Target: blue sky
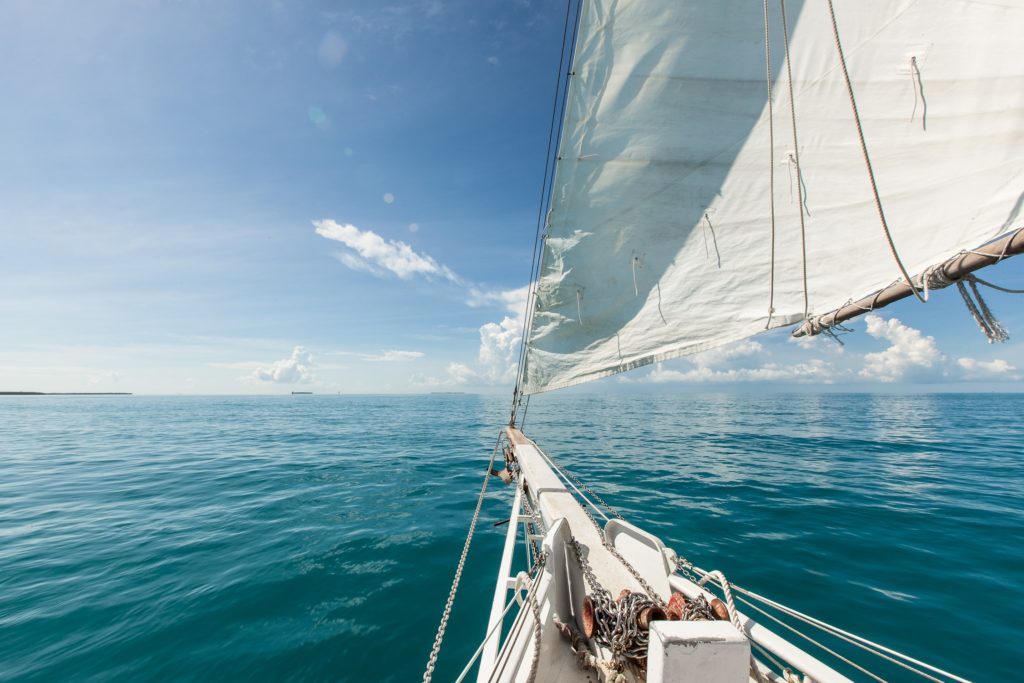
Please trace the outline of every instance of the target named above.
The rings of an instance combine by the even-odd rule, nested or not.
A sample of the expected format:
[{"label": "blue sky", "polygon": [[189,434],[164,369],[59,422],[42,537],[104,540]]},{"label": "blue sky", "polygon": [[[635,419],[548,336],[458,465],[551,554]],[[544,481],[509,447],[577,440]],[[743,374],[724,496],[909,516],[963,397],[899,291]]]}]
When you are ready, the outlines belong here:
[{"label": "blue sky", "polygon": [[[76,3],[8,0],[0,3],[0,149],[0,390],[163,393],[410,392],[435,390],[510,391],[508,364],[518,330],[517,290],[526,284],[564,7],[556,0],[345,2],[119,0]],[[1024,345],[987,345],[952,289],[923,306],[912,300],[893,307],[844,338],[845,348],[832,343],[794,344],[783,331],[698,358],[665,364],[601,383],[618,391],[656,387],[772,389],[789,388],[1016,390],[1024,367]],[[993,292],[987,299],[1012,333],[1024,330],[1019,299]],[[1008,286],[1024,287],[1024,266],[1009,260],[985,276]]]}]

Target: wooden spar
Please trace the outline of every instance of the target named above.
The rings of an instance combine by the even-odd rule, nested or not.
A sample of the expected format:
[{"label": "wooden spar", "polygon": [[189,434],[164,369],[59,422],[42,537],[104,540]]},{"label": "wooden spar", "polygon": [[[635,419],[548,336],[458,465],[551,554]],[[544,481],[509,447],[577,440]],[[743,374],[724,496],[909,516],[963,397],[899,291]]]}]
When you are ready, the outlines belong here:
[{"label": "wooden spar", "polygon": [[[860,315],[885,306],[912,295],[914,290],[906,282],[898,282],[873,294],[828,313],[808,319],[792,333],[793,337],[813,336],[829,328]],[[946,261],[937,272],[948,281],[956,281],[975,271],[994,264],[1005,258],[1024,252],[1024,227],[1004,237],[972,251],[960,254]],[[915,278],[920,289],[921,274]]]}]

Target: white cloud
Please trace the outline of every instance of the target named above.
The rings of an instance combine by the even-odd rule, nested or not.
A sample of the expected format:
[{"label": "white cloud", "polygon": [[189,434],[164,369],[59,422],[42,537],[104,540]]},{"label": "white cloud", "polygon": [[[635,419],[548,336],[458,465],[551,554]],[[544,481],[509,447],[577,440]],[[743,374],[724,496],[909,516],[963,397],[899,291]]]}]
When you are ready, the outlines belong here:
[{"label": "white cloud", "polygon": [[500,62],[499,58],[495,56],[490,56],[486,59],[487,63],[493,66],[497,66],[501,63]]},{"label": "white cloud", "polygon": [[481,377],[477,372],[465,364],[451,361],[446,368],[446,378],[440,378],[419,374],[415,374],[410,377],[410,383],[415,386],[438,388],[460,386],[477,383],[481,383]]},{"label": "white cloud", "polygon": [[734,343],[728,344],[693,355],[687,359],[699,367],[707,367],[720,365],[726,362],[755,355],[764,354],[764,348],[759,342],[751,340],[742,340]]},{"label": "white cloud", "polygon": [[519,288],[504,290],[489,290],[471,289],[466,303],[472,307],[480,307],[490,305],[498,305],[504,308],[508,314],[499,322],[489,322],[479,328],[480,343],[478,357],[479,370],[476,374],[481,381],[492,384],[509,384],[514,383],[517,371],[523,325],[529,286],[524,286]]},{"label": "white cloud", "polygon": [[390,192],[386,192],[383,196],[383,201],[388,204],[393,204],[395,200],[394,194]]},{"label": "white cloud", "polygon": [[360,270],[381,276],[386,272],[392,273],[403,279],[408,279],[414,275],[439,276],[457,284],[461,280],[448,268],[440,264],[428,255],[416,253],[407,243],[396,240],[388,240],[369,230],[364,231],[350,224],[340,224],[332,220],[314,221],[316,233],[326,238],[340,242],[353,251],[338,254],[339,261],[353,270]]},{"label": "white cloud", "polygon": [[944,358],[937,346],[933,337],[923,335],[919,330],[909,327],[896,318],[885,320],[876,315],[870,314],[865,317],[868,335],[890,342],[890,346],[882,352],[869,353],[864,356],[865,367],[859,373],[861,377],[884,382],[893,382],[901,379],[909,372],[933,367],[942,362]]},{"label": "white cloud", "polygon": [[334,68],[340,65],[347,52],[347,44],[336,31],[329,31],[322,40],[317,52],[320,63],[330,68]]},{"label": "white cloud", "polygon": [[753,368],[734,368],[719,370],[706,366],[700,366],[684,371],[666,370],[660,362],[642,381],[657,383],[681,382],[688,383],[720,383],[768,381],[832,383],[835,372],[829,364],[821,359],[813,359],[807,362],[790,365],[780,365],[776,363],[769,363]]},{"label": "white cloud", "polygon": [[408,229],[409,231],[413,233],[418,232],[418,231],[420,227],[418,223],[413,222],[409,224]]},{"label": "white cloud", "polygon": [[999,379],[1019,381],[1022,377],[1014,372],[1018,369],[1005,360],[997,359],[990,361],[983,361],[970,358],[961,358],[957,360],[957,365],[961,368],[964,379]]},{"label": "white cloud", "polygon": [[377,362],[398,362],[412,360],[424,357],[425,353],[418,351],[388,350],[378,354],[370,354],[362,356],[367,360]]},{"label": "white cloud", "polygon": [[505,316],[500,323],[491,322],[480,327],[480,345],[478,357],[482,377],[492,384],[510,384],[515,381],[522,331],[522,316],[512,317]]},{"label": "white cloud", "polygon": [[421,351],[399,350],[386,350],[378,353],[368,353],[348,351],[332,351],[325,354],[331,356],[352,356],[366,361],[377,362],[399,362],[413,360],[421,358],[426,355]]},{"label": "white cloud", "polygon": [[525,313],[526,302],[529,292],[529,285],[518,288],[505,290],[483,290],[476,288],[470,289],[467,305],[476,308],[494,305],[501,305],[510,313],[521,318]]},{"label": "white cloud", "polygon": [[252,376],[260,381],[288,384],[310,382],[313,378],[312,368],[314,364],[312,355],[305,347],[295,346],[290,357],[277,361],[269,365],[257,367]]},{"label": "white cloud", "polygon": [[461,385],[466,384],[478,378],[477,373],[464,364],[453,362],[447,366],[447,373],[451,383]]}]

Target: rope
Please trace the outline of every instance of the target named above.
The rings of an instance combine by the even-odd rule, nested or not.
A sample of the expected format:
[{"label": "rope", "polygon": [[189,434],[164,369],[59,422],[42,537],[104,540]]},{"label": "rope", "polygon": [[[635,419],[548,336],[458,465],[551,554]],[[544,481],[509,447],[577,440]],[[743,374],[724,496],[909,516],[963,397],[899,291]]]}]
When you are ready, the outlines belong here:
[{"label": "rope", "polygon": [[[1005,328],[992,312],[981,295],[973,276],[968,275],[962,280],[956,283],[959,292],[970,314],[985,335],[989,343],[1004,342],[1009,339],[1009,335]],[[967,290],[964,281],[971,287],[971,294]]]},{"label": "rope", "polygon": [[964,278],[978,284],[1000,291],[1007,293],[1020,294],[1024,294],[1024,289],[1012,289],[1003,287],[984,280],[974,275],[969,275]]},{"label": "rope", "polygon": [[430,656],[422,679],[423,683],[430,683],[440,650],[463,571],[489,482],[494,461],[500,445],[500,435],[496,442],[486,470],[484,475],[484,479],[463,548],[453,580],[448,598],[444,609],[434,641]]},{"label": "rope", "polygon": [[798,181],[797,185],[801,235],[802,263],[802,268],[804,303],[804,318],[809,317],[809,304],[806,248],[806,229],[804,213],[804,203],[802,183],[799,181],[800,175],[799,145],[798,141],[793,80],[792,74],[788,27],[785,5],[785,0],[780,0],[782,19],[785,53],[788,81],[788,90],[790,106],[794,152],[793,154],[798,176]]},{"label": "rope", "polygon": [[764,0],[765,57],[769,134],[770,205],[771,227],[770,294],[768,317],[765,328],[769,329],[774,311],[775,259],[776,234],[774,192],[774,132],[772,82],[772,67],[770,45],[769,18],[768,0]]},{"label": "rope", "polygon": [[912,292],[923,304],[926,300],[914,284],[898,253],[885,216],[866,142],[855,98],[853,87],[848,71],[844,53],[841,42],[836,18],[832,0],[827,0],[829,9],[835,42],[849,97],[852,111],[864,160],[866,165],[876,208],[893,257]]},{"label": "rope", "polygon": [[[536,281],[539,277],[540,263],[542,255],[541,234],[543,230],[545,209],[550,201],[549,177],[553,177],[554,160],[552,150],[560,139],[561,133],[561,116],[564,112],[567,100],[569,74],[565,75],[565,95],[561,99],[561,113],[558,106],[562,90],[563,76],[569,32],[572,0],[567,0],[562,40],[549,128],[549,133],[545,155],[545,167],[541,186],[536,225],[535,237],[532,250],[531,268],[521,340],[516,383],[514,390],[511,423],[514,424],[523,378],[527,348],[526,343],[536,296]],[[576,37],[575,27],[578,26],[578,20],[582,2],[578,2],[576,17],[569,54],[574,50]]]},{"label": "rope", "polygon": [[[746,630],[737,610],[731,589],[731,585],[722,572],[716,570],[707,573],[697,584],[703,588],[708,581],[713,578],[717,579],[720,586],[726,599],[726,606],[732,623],[740,633],[749,638]],[[761,683],[765,683],[764,678],[755,658],[751,654],[750,661],[750,670],[753,677]]]},{"label": "rope", "polygon": [[721,587],[725,597],[730,619],[735,627],[742,633],[746,632],[737,611],[732,593],[730,584],[722,572],[714,570],[705,574],[698,584],[702,588],[710,579],[715,578]]}]

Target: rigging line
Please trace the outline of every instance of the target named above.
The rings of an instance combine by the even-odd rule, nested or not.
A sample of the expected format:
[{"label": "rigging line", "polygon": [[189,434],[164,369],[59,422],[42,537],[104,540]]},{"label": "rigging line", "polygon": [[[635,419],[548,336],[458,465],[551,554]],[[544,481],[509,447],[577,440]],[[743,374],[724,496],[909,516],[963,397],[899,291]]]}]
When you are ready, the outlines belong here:
[{"label": "rigging line", "polygon": [[804,319],[809,317],[809,305],[806,246],[806,228],[803,208],[804,204],[802,184],[799,180],[800,172],[799,145],[798,141],[793,78],[792,73],[788,26],[785,4],[785,0],[780,0],[781,13],[788,81],[788,89],[791,117],[793,144],[794,148],[793,155],[798,176],[797,185],[801,235],[802,269],[804,304]]},{"label": "rigging line", "polygon": [[461,683],[465,678],[479,657],[487,643],[491,638],[502,623],[502,621],[509,611],[512,605],[516,603],[516,596],[514,595],[509,600],[504,609],[499,620],[497,620],[488,632],[476,651],[470,658],[462,672],[454,683]]},{"label": "rigging line", "polygon": [[[738,592],[808,624],[837,636],[841,634],[850,638],[863,645],[865,650],[873,648],[887,653],[961,683],[970,683],[970,682],[951,673],[884,646],[865,638],[839,628],[759,594],[732,583],[732,588]],[[703,576],[710,572],[691,565],[692,571]]]},{"label": "rigging line", "polygon": [[1015,294],[1024,294],[1024,289],[1012,289],[1000,286],[982,279],[974,275],[969,275],[964,278],[969,280],[998,291]]},{"label": "rigging line", "polygon": [[856,127],[863,156],[865,162],[877,212],[892,254],[907,284],[916,298],[923,303],[927,303],[906,269],[898,253],[885,216],[871,161],[856,102],[853,87],[848,71],[839,33],[836,17],[832,0],[827,0],[832,24],[834,38],[849,97],[854,120]]},{"label": "rigging line", "polygon": [[583,494],[581,490],[572,482],[571,482],[562,469],[557,463],[541,449],[534,444],[536,449],[552,468],[562,479],[566,483],[586,502],[588,506],[592,508],[607,522],[609,518],[602,510]]},{"label": "rigging line", "polygon": [[[545,168],[541,185],[537,217],[537,223],[532,251],[531,267],[527,298],[525,309],[516,382],[513,400],[513,423],[516,410],[516,401],[521,390],[526,352],[526,342],[536,294],[536,280],[539,275],[539,267],[542,253],[541,236],[545,222],[545,208],[550,200],[549,176],[553,180],[553,171],[555,164],[552,151],[561,135],[561,127],[559,105],[560,98],[562,104],[561,111],[564,112],[568,91],[569,74],[564,74],[566,58],[566,46],[569,42],[569,28],[573,0],[567,0],[559,62],[556,79],[545,159]],[[577,5],[576,21],[574,25],[569,57],[575,45],[581,1]],[[563,73],[565,85],[563,94]]]},{"label": "rigging line", "polygon": [[[845,641],[869,653],[884,659],[913,673],[938,683],[945,683],[940,679],[932,676],[918,669],[876,650],[859,643],[855,640],[837,633],[822,629],[826,633]],[[755,610],[779,623],[783,623],[775,618],[746,598],[739,596],[739,600]]]},{"label": "rigging line", "polygon": [[772,81],[772,67],[770,45],[769,16],[768,0],[764,0],[765,57],[766,68],[767,103],[768,109],[770,161],[769,167],[770,177],[771,246],[770,292],[768,318],[765,329],[769,329],[774,311],[775,261],[776,234],[774,192],[774,133],[773,110]]},{"label": "rigging line", "polygon": [[423,683],[430,683],[446,630],[472,540],[491,476],[491,472],[501,441],[501,434],[499,433],[486,470],[484,475],[484,479],[462,551],[453,580],[449,595],[443,612],[423,677]]},{"label": "rigging line", "polygon": [[849,665],[881,683],[886,683],[885,679],[881,678],[870,671],[838,653],[782,621],[748,601],[744,601],[752,608],[797,635],[801,637]]}]

